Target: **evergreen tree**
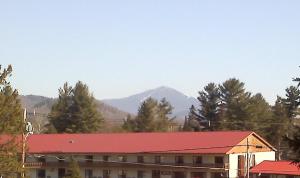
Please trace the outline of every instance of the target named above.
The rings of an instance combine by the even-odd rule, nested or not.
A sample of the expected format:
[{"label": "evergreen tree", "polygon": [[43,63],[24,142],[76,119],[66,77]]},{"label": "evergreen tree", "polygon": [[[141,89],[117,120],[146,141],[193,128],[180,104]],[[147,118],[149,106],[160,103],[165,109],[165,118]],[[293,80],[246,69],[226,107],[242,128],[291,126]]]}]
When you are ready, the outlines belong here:
[{"label": "evergreen tree", "polygon": [[137,116],[134,118],[129,117],[124,121],[123,128],[128,131],[137,132],[145,132],[164,131],[168,131],[170,125],[171,125],[174,118],[169,117],[171,116],[173,107],[170,104],[170,103],[165,100],[167,99],[163,99],[159,102],[151,97],[142,102],[142,103],[139,108]]},{"label": "evergreen tree", "polygon": [[189,113],[188,115],[185,119],[185,120],[182,130],[185,131],[200,131],[204,128],[201,124],[201,118],[199,121],[200,116],[197,113],[196,109],[193,104],[189,109]]},{"label": "evergreen tree", "polygon": [[80,169],[77,161],[72,157],[71,157],[68,173],[68,175],[63,178],[82,178],[81,174],[80,173]]},{"label": "evergreen tree", "polygon": [[287,109],[287,113],[289,118],[293,118],[294,117],[298,114],[300,114],[296,112],[299,110],[297,110],[300,104],[299,102],[300,100],[300,92],[299,88],[298,88],[294,86],[290,86],[290,87],[286,89],[286,97],[283,101]]},{"label": "evergreen tree", "polygon": [[194,116],[198,116],[198,119],[203,121],[206,122],[206,126],[205,124],[207,130],[218,130],[220,127],[220,119],[219,115],[220,101],[220,94],[219,89],[217,85],[213,83],[209,83],[208,85],[204,87],[204,91],[200,91],[199,93],[199,97],[197,98],[200,103],[200,105],[199,114]]},{"label": "evergreen tree", "polygon": [[[18,91],[12,88],[7,78],[11,76],[12,70],[11,64],[7,68],[2,69],[0,65],[0,136],[0,176],[9,177],[16,177],[22,171],[21,166],[21,161],[18,152],[21,145],[17,141],[17,135],[21,134],[23,129],[23,113],[20,102],[18,98]],[[2,137],[7,134],[6,138]]]},{"label": "evergreen tree", "polygon": [[271,144],[275,146],[278,151],[277,154],[277,158],[280,160],[284,158],[287,158],[288,149],[285,148],[288,146],[286,140],[284,139],[285,135],[289,132],[289,130],[291,127],[291,120],[292,119],[288,118],[286,108],[283,102],[282,103],[282,98],[278,97],[275,103],[275,104],[272,108],[272,115],[271,120],[267,123],[262,123],[260,124],[265,125],[264,132],[264,138],[266,138]]},{"label": "evergreen tree", "polygon": [[246,122],[247,126],[245,127],[247,128],[258,133],[264,137],[268,134],[265,130],[270,126],[270,123],[272,123],[272,109],[270,105],[269,104],[260,93],[250,97],[248,113],[249,114],[248,119]]},{"label": "evergreen tree", "polygon": [[[293,87],[294,86],[290,87],[286,90],[287,94],[286,93],[287,98],[283,100],[287,109],[287,113],[288,117],[293,121],[291,121],[293,124],[294,118],[294,117],[299,115],[300,114],[295,111],[298,111],[300,104],[300,91],[299,93],[300,79],[298,78],[296,78],[292,80],[296,82],[297,82],[297,86]],[[300,128],[299,126],[295,126],[291,129],[292,131],[292,133],[288,133],[286,137],[285,137],[287,141],[289,146],[294,153],[292,156],[292,158],[300,167]]]},{"label": "evergreen tree", "polygon": [[251,96],[251,93],[245,91],[244,84],[244,83],[239,81],[238,79],[233,78],[226,81],[221,85],[219,86],[220,88],[220,93],[222,104],[223,119],[222,120],[222,129],[229,130],[251,130],[251,127],[248,126],[246,122],[251,120],[250,119],[250,109],[249,104]]},{"label": "evergreen tree", "polygon": [[89,133],[98,131],[101,126],[103,119],[101,115],[97,110],[97,109],[94,97],[89,93],[88,86],[79,81],[76,84],[74,88],[71,87],[65,82],[64,87],[59,89],[59,97],[57,103],[54,104],[51,111],[49,115],[50,120],[50,124],[48,126],[50,132],[54,130],[53,127],[59,133]]}]

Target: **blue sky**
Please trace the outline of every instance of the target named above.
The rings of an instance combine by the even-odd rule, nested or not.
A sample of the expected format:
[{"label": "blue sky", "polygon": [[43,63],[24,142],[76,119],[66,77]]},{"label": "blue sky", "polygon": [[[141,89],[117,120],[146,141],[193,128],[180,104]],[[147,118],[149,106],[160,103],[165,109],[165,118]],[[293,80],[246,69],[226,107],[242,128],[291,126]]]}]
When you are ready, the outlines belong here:
[{"label": "blue sky", "polygon": [[173,0],[129,1],[101,1],[97,0],[81,1],[76,0],[24,1],[0,1],[0,65],[12,64],[14,68],[14,75],[11,81],[21,94],[35,94],[56,97],[58,88],[66,81],[72,84],[79,80],[88,84],[95,97],[100,99],[122,97],[162,85],[172,87],[191,96],[197,96],[197,91],[201,90],[209,81],[219,83],[231,77],[235,77],[246,83],[246,88],[253,92],[261,92],[270,103],[276,99],[276,95],[283,95],[286,87],[292,84],[291,77],[299,76],[300,54],[300,1],[296,0],[263,0],[242,1],[186,0],[179,1]]}]

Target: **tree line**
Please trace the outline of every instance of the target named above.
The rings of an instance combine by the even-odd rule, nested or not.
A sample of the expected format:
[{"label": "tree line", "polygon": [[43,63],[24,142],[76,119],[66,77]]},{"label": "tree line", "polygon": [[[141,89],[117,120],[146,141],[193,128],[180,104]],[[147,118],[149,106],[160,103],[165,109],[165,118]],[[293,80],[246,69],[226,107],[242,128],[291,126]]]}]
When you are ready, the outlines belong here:
[{"label": "tree line", "polygon": [[[190,111],[179,131],[207,131],[230,130],[251,130],[260,134],[275,146],[279,151],[278,158],[291,158],[300,163],[300,130],[298,118],[299,116],[300,94],[299,86],[300,84],[300,78],[294,78],[295,85],[286,88],[286,95],[282,97],[278,96],[275,103],[272,107],[259,92],[254,94],[246,90],[244,83],[235,78],[231,78],[220,84],[212,83],[207,84],[199,93],[197,99],[200,106],[191,106]],[[80,81],[73,87],[66,83],[58,90],[58,98],[56,102],[52,107],[48,116],[49,122],[46,126],[46,133],[91,133],[100,132],[105,123],[102,115],[97,109],[94,98],[87,85]],[[0,135],[11,135],[10,139],[0,146],[0,174],[9,177],[14,177],[22,171],[18,150],[20,146],[16,140],[16,136],[22,133],[24,129],[24,124],[22,123],[23,113],[17,90],[12,87],[8,79],[12,74],[12,68],[9,64],[8,68],[0,69]],[[119,131],[128,132],[163,132],[168,131],[174,124],[174,117],[171,116],[173,108],[165,98],[159,101],[152,98],[148,98],[141,102],[136,116],[128,115]],[[73,160],[72,166],[77,169],[75,163],[77,162]]]}]

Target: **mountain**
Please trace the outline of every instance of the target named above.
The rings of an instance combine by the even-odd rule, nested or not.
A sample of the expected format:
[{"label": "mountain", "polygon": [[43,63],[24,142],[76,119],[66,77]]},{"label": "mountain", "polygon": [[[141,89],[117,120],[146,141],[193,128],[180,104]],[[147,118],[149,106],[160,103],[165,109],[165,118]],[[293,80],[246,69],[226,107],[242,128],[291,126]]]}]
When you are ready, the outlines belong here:
[{"label": "mountain", "polygon": [[[32,95],[21,95],[20,98],[22,106],[22,107],[26,108],[29,116],[33,115],[33,111],[34,113],[35,111],[36,115],[43,116],[46,120],[47,116],[47,115],[50,111],[53,104],[55,103],[56,99],[54,98],[50,98],[42,96]],[[106,121],[110,124],[118,124],[123,123],[123,119],[129,114],[118,109],[108,105],[104,103],[99,100],[96,100],[96,102],[98,109],[102,114]]]},{"label": "mountain", "polygon": [[136,114],[141,103],[146,99],[150,97],[151,97],[157,100],[160,100],[165,97],[171,104],[174,108],[173,112],[173,116],[177,116],[176,117],[178,121],[182,121],[187,114],[188,114],[190,106],[193,105],[197,106],[198,102],[196,98],[186,96],[186,95],[172,88],[166,87],[161,87],[157,88],[133,95],[128,97],[116,99],[109,99],[101,100],[105,103],[112,106],[124,111],[134,114]]}]

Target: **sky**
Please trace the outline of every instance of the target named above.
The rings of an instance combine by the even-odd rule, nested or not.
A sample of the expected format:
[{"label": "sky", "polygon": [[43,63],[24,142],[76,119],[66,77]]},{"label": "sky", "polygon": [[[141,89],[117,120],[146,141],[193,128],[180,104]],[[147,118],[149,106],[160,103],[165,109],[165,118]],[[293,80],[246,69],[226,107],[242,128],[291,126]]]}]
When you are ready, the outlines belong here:
[{"label": "sky", "polygon": [[285,88],[292,84],[292,78],[300,75],[300,13],[300,0],[253,0],[249,1],[233,0],[162,0],[153,0],[149,1],[139,0],[112,0],[108,1],[94,0],[58,0],[44,1],[34,0],[18,1],[2,0],[0,4],[0,64],[4,67],[11,63],[14,69],[11,83],[22,95],[32,94],[53,97],[57,97],[59,88],[67,81],[73,86],[79,79],[87,84],[94,95],[98,99],[123,97],[160,86],[166,86],[174,88],[189,96],[197,96],[198,91],[210,82],[221,83],[230,78],[235,77],[245,83],[246,89],[254,93],[261,92],[269,102],[273,103],[277,95],[283,96]]}]

